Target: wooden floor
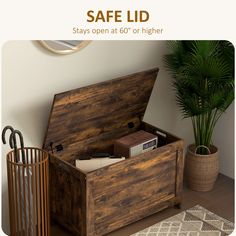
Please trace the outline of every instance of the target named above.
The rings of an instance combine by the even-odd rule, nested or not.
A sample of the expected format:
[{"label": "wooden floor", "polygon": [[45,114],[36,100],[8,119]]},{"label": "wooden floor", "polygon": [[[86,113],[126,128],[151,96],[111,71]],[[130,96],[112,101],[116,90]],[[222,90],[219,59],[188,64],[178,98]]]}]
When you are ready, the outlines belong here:
[{"label": "wooden floor", "polygon": [[[182,209],[180,210],[173,208],[166,209],[149,217],[127,226],[117,231],[111,233],[106,236],[128,236],[143,229],[152,225],[160,221],[176,214],[184,210],[192,207],[197,204],[202,206],[218,215],[223,217],[233,222],[234,222],[234,181],[231,179],[223,175],[219,175],[216,183],[214,189],[210,192],[205,193],[195,192],[190,190],[186,187],[184,188],[183,197]],[[68,233],[63,229],[56,225],[52,226],[51,235],[54,236],[70,236],[73,234]]]}]

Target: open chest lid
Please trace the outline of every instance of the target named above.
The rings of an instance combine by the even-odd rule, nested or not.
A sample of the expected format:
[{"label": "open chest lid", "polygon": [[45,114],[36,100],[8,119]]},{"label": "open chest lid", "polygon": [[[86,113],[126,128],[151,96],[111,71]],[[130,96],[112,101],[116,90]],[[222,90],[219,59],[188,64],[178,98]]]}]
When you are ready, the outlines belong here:
[{"label": "open chest lid", "polygon": [[44,141],[43,148],[54,153],[54,155],[64,160],[69,161],[80,155],[86,155],[98,151],[113,152],[113,146],[114,140],[139,129],[143,117],[158,73],[158,68],[153,69],[129,75],[115,79],[57,94],[54,97],[46,133]]}]

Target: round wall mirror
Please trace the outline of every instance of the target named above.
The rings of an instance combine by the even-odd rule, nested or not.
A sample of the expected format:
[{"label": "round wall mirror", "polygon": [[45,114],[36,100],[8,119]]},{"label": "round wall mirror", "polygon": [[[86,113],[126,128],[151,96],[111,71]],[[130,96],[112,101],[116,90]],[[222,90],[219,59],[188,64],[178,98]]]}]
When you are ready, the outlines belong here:
[{"label": "round wall mirror", "polygon": [[87,46],[91,41],[75,40],[41,40],[40,42],[44,47],[52,52],[59,54],[69,54],[80,50]]}]

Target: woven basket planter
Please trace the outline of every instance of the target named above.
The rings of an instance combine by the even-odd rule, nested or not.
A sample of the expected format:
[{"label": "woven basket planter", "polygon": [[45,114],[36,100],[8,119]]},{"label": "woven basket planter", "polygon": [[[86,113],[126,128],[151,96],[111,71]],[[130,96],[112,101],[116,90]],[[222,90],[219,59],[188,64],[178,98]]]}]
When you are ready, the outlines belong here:
[{"label": "woven basket planter", "polygon": [[203,192],[212,190],[213,187],[218,175],[219,171],[219,166],[218,149],[214,146],[212,145],[209,150],[209,154],[206,155],[196,154],[196,146],[192,144],[188,146],[186,157],[186,175],[188,183],[189,188],[195,191],[203,191]]}]

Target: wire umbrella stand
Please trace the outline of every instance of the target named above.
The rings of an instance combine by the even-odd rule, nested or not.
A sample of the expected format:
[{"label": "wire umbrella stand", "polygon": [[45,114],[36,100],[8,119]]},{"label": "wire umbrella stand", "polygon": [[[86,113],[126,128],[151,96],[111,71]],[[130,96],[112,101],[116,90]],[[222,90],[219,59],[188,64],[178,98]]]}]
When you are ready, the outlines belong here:
[{"label": "wire umbrella stand", "polygon": [[7,155],[7,163],[8,185],[9,200],[10,222],[10,236],[50,236],[50,227],[49,204],[49,170],[48,153],[42,149],[25,147],[10,151]]}]

